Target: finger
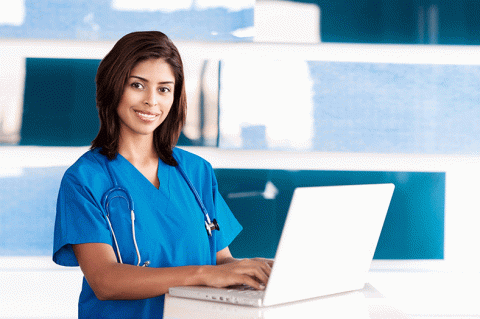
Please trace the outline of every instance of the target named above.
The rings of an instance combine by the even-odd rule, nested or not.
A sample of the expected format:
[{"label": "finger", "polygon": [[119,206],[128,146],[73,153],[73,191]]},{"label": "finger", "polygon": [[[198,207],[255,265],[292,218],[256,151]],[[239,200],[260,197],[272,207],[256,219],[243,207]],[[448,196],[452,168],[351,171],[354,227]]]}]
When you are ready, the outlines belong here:
[{"label": "finger", "polygon": [[270,274],[268,266],[266,268],[261,266],[262,265],[258,265],[257,267],[252,268],[252,272],[250,274],[251,276],[256,278],[256,280],[264,284],[265,286],[268,282],[269,278],[269,274]]},{"label": "finger", "polygon": [[261,268],[268,277],[270,276],[272,270],[272,266],[267,262],[268,261],[264,259],[260,259],[256,261],[258,262],[258,263]]},{"label": "finger", "polygon": [[235,272],[239,274],[246,275],[261,283],[265,285],[268,283],[268,279],[271,272],[271,269],[269,265],[262,261],[251,259],[246,259],[239,263],[239,267],[236,267]]},{"label": "finger", "polygon": [[273,267],[274,261],[275,260],[263,258],[254,258],[254,260],[260,261],[265,263],[269,265],[267,266],[271,267],[269,268]]},{"label": "finger", "polygon": [[243,278],[243,282],[241,283],[251,287],[258,290],[264,290],[266,285],[262,283],[259,282],[251,277],[247,275],[246,275],[241,278]]},{"label": "finger", "polygon": [[252,269],[250,272],[246,273],[246,274],[257,282],[266,285],[268,282],[268,277],[262,270],[258,269]]},{"label": "finger", "polygon": [[272,267],[267,263],[265,263],[262,269],[263,269],[265,273],[269,278],[270,276],[272,271]]},{"label": "finger", "polygon": [[268,263],[261,259],[245,259],[240,261],[236,264],[229,264],[229,268],[235,273],[239,275],[246,275],[250,277],[260,283],[267,285],[269,277],[271,272],[271,268]]}]

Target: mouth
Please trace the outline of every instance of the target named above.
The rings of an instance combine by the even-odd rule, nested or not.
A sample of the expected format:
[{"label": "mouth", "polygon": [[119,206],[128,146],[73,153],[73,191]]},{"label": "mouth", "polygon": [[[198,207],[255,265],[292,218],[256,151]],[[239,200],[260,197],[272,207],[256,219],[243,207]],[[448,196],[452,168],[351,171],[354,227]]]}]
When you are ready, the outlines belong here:
[{"label": "mouth", "polygon": [[160,116],[160,114],[135,110],[134,111],[139,119],[140,118],[142,121],[149,122],[154,121],[156,118]]}]

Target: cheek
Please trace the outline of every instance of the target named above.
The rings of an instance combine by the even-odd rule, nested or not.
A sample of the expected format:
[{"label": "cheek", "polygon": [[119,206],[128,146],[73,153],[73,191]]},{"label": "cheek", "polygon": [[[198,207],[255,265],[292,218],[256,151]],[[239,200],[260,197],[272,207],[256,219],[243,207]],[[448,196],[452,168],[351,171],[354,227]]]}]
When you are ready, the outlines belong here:
[{"label": "cheek", "polygon": [[123,94],[123,95],[120,100],[117,107],[117,112],[121,111],[123,109],[127,109],[131,103],[130,103],[128,95]]},{"label": "cheek", "polygon": [[174,110],[175,108],[173,104],[173,101],[171,104],[170,102],[166,108],[166,113],[167,113],[165,117],[165,118],[169,116],[170,114],[175,112]]},{"label": "cheek", "polygon": [[172,96],[172,98],[168,100],[165,104],[166,105],[166,109],[171,110],[173,107],[174,99]]}]

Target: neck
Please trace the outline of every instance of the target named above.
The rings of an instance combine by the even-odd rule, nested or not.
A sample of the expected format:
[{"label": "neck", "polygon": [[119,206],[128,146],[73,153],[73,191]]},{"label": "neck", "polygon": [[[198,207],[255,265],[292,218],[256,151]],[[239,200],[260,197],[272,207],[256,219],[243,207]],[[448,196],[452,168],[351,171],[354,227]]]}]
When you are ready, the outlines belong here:
[{"label": "neck", "polygon": [[153,145],[153,135],[147,136],[140,136],[125,138],[120,135],[119,143],[118,152],[135,166],[138,164],[143,164],[153,160],[154,162],[158,161],[158,156]]}]

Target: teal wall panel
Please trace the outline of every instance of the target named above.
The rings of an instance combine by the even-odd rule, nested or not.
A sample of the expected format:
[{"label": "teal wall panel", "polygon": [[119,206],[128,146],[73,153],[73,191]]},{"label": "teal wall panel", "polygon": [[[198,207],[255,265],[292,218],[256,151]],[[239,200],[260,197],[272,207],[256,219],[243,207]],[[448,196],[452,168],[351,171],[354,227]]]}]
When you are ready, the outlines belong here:
[{"label": "teal wall panel", "polygon": [[[295,187],[346,184],[356,184],[393,182],[396,187],[375,254],[375,259],[443,259],[444,233],[445,173],[397,172],[302,171],[229,169],[216,169],[220,192],[244,229],[229,247],[235,257],[274,257],[288,209]],[[0,256],[46,256],[51,255],[57,194],[61,179],[67,167],[25,168],[20,176],[0,176],[0,201],[2,205],[0,212]],[[267,181],[271,181],[279,190],[278,196],[272,201],[257,195],[263,192]],[[248,195],[243,197],[231,197],[238,193]]]},{"label": "teal wall panel", "polygon": [[[96,93],[95,78],[97,70],[101,60],[97,59],[69,59],[47,58],[27,58],[23,109],[20,145],[61,146],[85,146],[90,145],[92,140],[96,137],[100,126],[95,97]],[[182,133],[177,144],[191,146],[192,142]]]},{"label": "teal wall panel", "polygon": [[[240,257],[254,257],[259,256],[274,257],[295,187],[387,183],[394,183],[396,187],[375,254],[374,259],[444,259],[444,253],[445,172],[390,172],[322,171],[249,170],[217,169],[216,172],[219,182],[220,191],[244,229],[230,247],[234,255]],[[266,199],[261,196],[267,181],[271,181],[279,190],[279,194],[274,200]]]},{"label": "teal wall panel", "polygon": [[26,58],[26,75],[20,145],[67,146],[80,146],[89,145],[96,135],[99,128],[99,121],[95,98],[95,76],[100,60],[88,59],[60,59]]}]

